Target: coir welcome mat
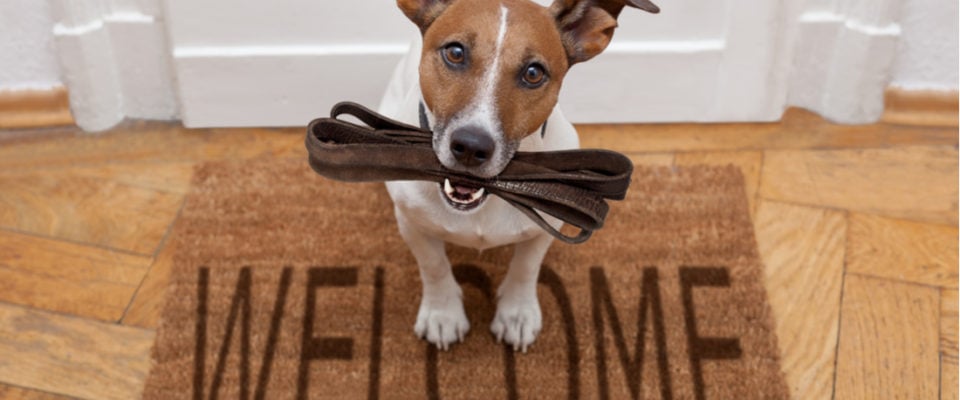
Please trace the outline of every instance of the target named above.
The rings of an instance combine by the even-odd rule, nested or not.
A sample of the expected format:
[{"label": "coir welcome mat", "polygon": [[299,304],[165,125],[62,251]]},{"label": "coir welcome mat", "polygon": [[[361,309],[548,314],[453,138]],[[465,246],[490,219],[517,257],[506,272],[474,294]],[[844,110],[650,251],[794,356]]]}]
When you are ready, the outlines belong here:
[{"label": "coir welcome mat", "polygon": [[741,177],[736,168],[637,168],[627,200],[614,203],[606,226],[584,245],[553,244],[540,275],[539,294],[544,328],[528,354],[518,354],[497,343],[487,329],[495,309],[495,290],[505,272],[512,249],[479,252],[458,248],[448,249],[456,276],[464,288],[465,305],[472,327],[464,342],[443,353],[415,337],[412,328],[419,305],[420,285],[416,264],[397,232],[391,203],[382,184],[347,184],[321,179],[301,159],[207,164],[199,168],[173,237],[178,250],[154,351],[154,365],[143,394],[148,399],[194,398],[286,399],[301,398],[592,398],[775,399],[789,396],[778,365],[778,351]]}]

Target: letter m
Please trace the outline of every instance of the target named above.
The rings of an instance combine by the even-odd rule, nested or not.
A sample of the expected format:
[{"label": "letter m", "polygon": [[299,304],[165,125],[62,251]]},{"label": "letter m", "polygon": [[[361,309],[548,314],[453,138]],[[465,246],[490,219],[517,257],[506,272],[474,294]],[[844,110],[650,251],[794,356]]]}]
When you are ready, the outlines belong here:
[{"label": "letter m", "polygon": [[606,314],[621,365],[626,375],[627,384],[633,399],[639,399],[642,379],[643,359],[645,351],[645,334],[647,330],[648,310],[652,310],[654,334],[656,344],[661,398],[672,399],[666,345],[663,312],[659,288],[659,277],[656,267],[645,267],[643,271],[641,291],[639,303],[634,355],[631,357],[606,276],[602,268],[594,267],[590,269],[591,298],[593,319],[595,331],[595,347],[599,397],[603,399],[610,399],[606,362],[607,358],[605,346],[605,327],[604,314]]}]

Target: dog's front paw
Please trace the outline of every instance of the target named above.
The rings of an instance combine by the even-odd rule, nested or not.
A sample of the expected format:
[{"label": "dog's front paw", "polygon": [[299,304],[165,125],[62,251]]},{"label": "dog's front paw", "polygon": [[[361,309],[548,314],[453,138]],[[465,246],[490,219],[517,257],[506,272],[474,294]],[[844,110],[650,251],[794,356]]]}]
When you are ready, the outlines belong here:
[{"label": "dog's front paw", "polygon": [[447,350],[454,341],[462,342],[470,328],[470,324],[466,316],[459,290],[452,293],[441,295],[424,296],[419,309],[414,330],[418,338],[425,338],[431,343],[436,345],[438,349]]},{"label": "dog's front paw", "polygon": [[542,319],[540,307],[535,293],[531,295],[519,296],[515,293],[501,290],[502,294],[498,302],[496,314],[491,325],[491,331],[496,337],[498,341],[505,341],[513,347],[514,351],[520,350],[525,353],[527,349],[535,340],[542,327]]}]

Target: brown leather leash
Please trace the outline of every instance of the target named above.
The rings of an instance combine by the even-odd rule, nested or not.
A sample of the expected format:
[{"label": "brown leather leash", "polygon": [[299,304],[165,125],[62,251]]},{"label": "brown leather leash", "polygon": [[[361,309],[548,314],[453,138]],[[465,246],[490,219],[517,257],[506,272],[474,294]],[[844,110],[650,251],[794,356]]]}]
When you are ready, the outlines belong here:
[{"label": "brown leather leash", "polygon": [[[447,169],[438,160],[432,147],[432,132],[392,120],[356,103],[342,102],[332,108],[331,117],[314,119],[308,126],[306,140],[310,166],[317,173],[331,179],[353,182],[406,180],[434,181],[441,184],[448,178],[484,189],[511,204],[556,238],[568,243],[582,243],[590,237],[593,231],[602,227],[609,208],[605,200],[622,200],[628,188],[633,167],[631,161],[622,154],[605,150],[575,150],[544,152],[518,152],[501,174],[492,178],[480,178]],[[576,236],[567,236],[548,224],[537,210],[562,220],[580,229]],[[343,114],[351,115],[363,122],[367,127],[336,118]]]}]

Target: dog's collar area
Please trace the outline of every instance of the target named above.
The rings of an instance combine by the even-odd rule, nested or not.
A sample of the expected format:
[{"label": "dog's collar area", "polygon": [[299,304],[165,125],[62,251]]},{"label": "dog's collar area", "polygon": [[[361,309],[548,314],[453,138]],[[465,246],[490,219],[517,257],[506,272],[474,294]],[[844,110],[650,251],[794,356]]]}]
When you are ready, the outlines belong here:
[{"label": "dog's collar area", "polygon": [[[424,104],[421,100],[419,103],[419,118],[420,128],[427,131],[432,131],[426,113],[426,109]],[[547,125],[547,121],[545,121],[541,128],[541,138],[545,137],[545,133]]]}]

